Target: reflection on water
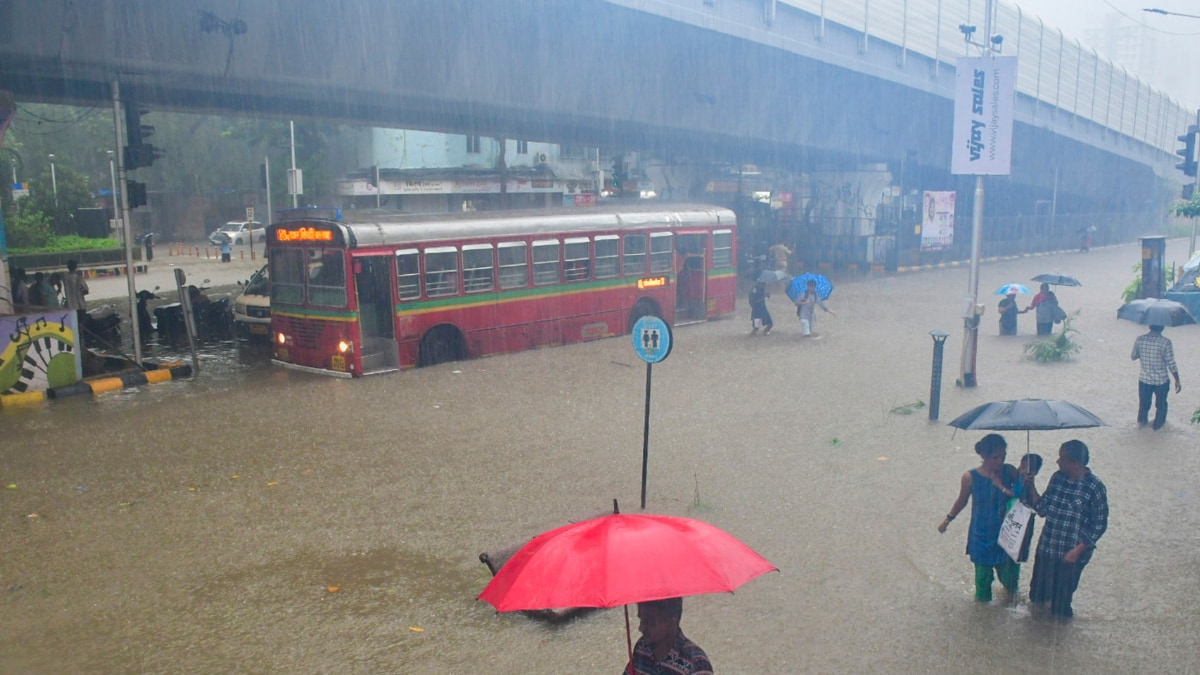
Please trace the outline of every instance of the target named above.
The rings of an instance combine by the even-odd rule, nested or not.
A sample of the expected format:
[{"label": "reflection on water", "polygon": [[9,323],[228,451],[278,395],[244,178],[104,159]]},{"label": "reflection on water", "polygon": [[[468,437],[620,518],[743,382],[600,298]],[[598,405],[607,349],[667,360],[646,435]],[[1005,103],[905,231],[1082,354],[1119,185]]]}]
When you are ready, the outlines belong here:
[{"label": "reflection on water", "polygon": [[[771,299],[778,324],[770,336],[750,337],[746,303],[736,319],[680,328],[671,357],[653,369],[648,510],[704,518],[740,538],[781,568],[729,594],[689,598],[682,625],[724,673],[961,672],[1196,672],[1200,617],[1191,587],[1199,518],[1197,428],[1187,421],[1195,394],[1172,395],[1168,426],[1159,433],[1134,425],[1137,366],[1127,355],[1141,328],[1112,318],[1138,248],[1131,246],[1079,255],[1012,261],[983,267],[981,287],[994,287],[1053,269],[1082,278],[1085,287],[1060,291],[1084,348],[1073,362],[1045,366],[1023,358],[1034,327],[1023,314],[1019,337],[999,337],[993,314],[984,315],[976,389],[952,386],[962,339],[957,316],[967,271],[947,270],[879,279],[840,279],[829,304],[839,316],[818,315],[820,340],[803,339],[782,295]],[[557,626],[495,611],[474,598],[490,577],[477,555],[610,506],[616,497],[627,511],[639,503],[645,371],[625,340],[614,339],[349,381],[271,368],[266,351],[205,344],[197,378],[0,412],[0,485],[0,533],[5,550],[0,569],[0,672],[617,672],[625,659],[622,610],[601,610]],[[1096,412],[1109,427],[1031,435],[1032,449],[1050,458],[1065,439],[1079,436],[1092,447],[1092,467],[1108,484],[1113,521],[1080,585],[1074,626],[1049,626],[1030,619],[1025,608],[975,603],[962,518],[943,536],[934,529],[957,493],[960,474],[979,463],[971,448],[982,433],[954,431],[943,422],[989,399],[1063,397]],[[929,396],[930,329],[948,329],[941,423],[889,411]],[[1190,326],[1170,331],[1182,367],[1200,350],[1200,328]],[[152,343],[146,351],[190,360],[185,350]],[[1013,456],[1024,446],[1023,434],[1007,434]]]}]

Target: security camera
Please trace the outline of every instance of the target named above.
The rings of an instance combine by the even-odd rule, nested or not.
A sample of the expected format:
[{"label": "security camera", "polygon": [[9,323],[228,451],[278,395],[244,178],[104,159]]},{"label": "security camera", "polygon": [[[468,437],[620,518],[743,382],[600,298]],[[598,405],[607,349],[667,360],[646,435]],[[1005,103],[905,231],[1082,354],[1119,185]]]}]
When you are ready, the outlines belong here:
[{"label": "security camera", "polygon": [[959,29],[965,36],[971,36],[976,30],[976,26],[972,25],[964,24],[960,24]]}]

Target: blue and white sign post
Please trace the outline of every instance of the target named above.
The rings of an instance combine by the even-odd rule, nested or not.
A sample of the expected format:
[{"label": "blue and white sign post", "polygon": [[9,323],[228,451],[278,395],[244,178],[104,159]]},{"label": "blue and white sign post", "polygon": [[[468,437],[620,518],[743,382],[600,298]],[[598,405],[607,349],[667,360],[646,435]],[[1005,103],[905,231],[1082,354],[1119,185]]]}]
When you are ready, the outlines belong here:
[{"label": "blue and white sign post", "polygon": [[644,419],[642,477],[641,484],[641,507],[644,512],[646,507],[649,427],[650,423],[652,368],[653,364],[665,360],[669,355],[673,342],[670,326],[661,318],[654,316],[644,316],[635,323],[631,335],[634,349],[639,358],[646,362],[645,410]]}]

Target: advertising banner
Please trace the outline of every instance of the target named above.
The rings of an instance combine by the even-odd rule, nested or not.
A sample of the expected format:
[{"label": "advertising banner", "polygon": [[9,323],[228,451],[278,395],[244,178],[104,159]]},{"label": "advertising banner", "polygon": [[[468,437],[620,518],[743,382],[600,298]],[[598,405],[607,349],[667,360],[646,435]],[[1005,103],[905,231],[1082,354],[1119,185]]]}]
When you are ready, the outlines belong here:
[{"label": "advertising banner", "polygon": [[924,205],[922,221],[921,238],[921,251],[936,251],[948,249],[953,244],[955,215],[956,193],[952,191],[925,191],[923,201]]},{"label": "advertising banner", "polygon": [[1010,175],[1015,100],[1016,70],[1016,57],[966,57],[957,59],[951,173],[958,175]]}]

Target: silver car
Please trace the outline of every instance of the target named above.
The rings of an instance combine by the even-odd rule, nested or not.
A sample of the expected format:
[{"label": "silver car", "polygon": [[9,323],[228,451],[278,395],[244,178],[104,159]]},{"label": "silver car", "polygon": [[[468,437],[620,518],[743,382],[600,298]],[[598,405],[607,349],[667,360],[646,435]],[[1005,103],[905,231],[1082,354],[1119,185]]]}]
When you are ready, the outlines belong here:
[{"label": "silver car", "polygon": [[227,237],[230,243],[237,245],[248,243],[253,239],[254,242],[265,242],[265,230],[259,221],[229,221],[209,235],[210,243],[220,246]]}]

